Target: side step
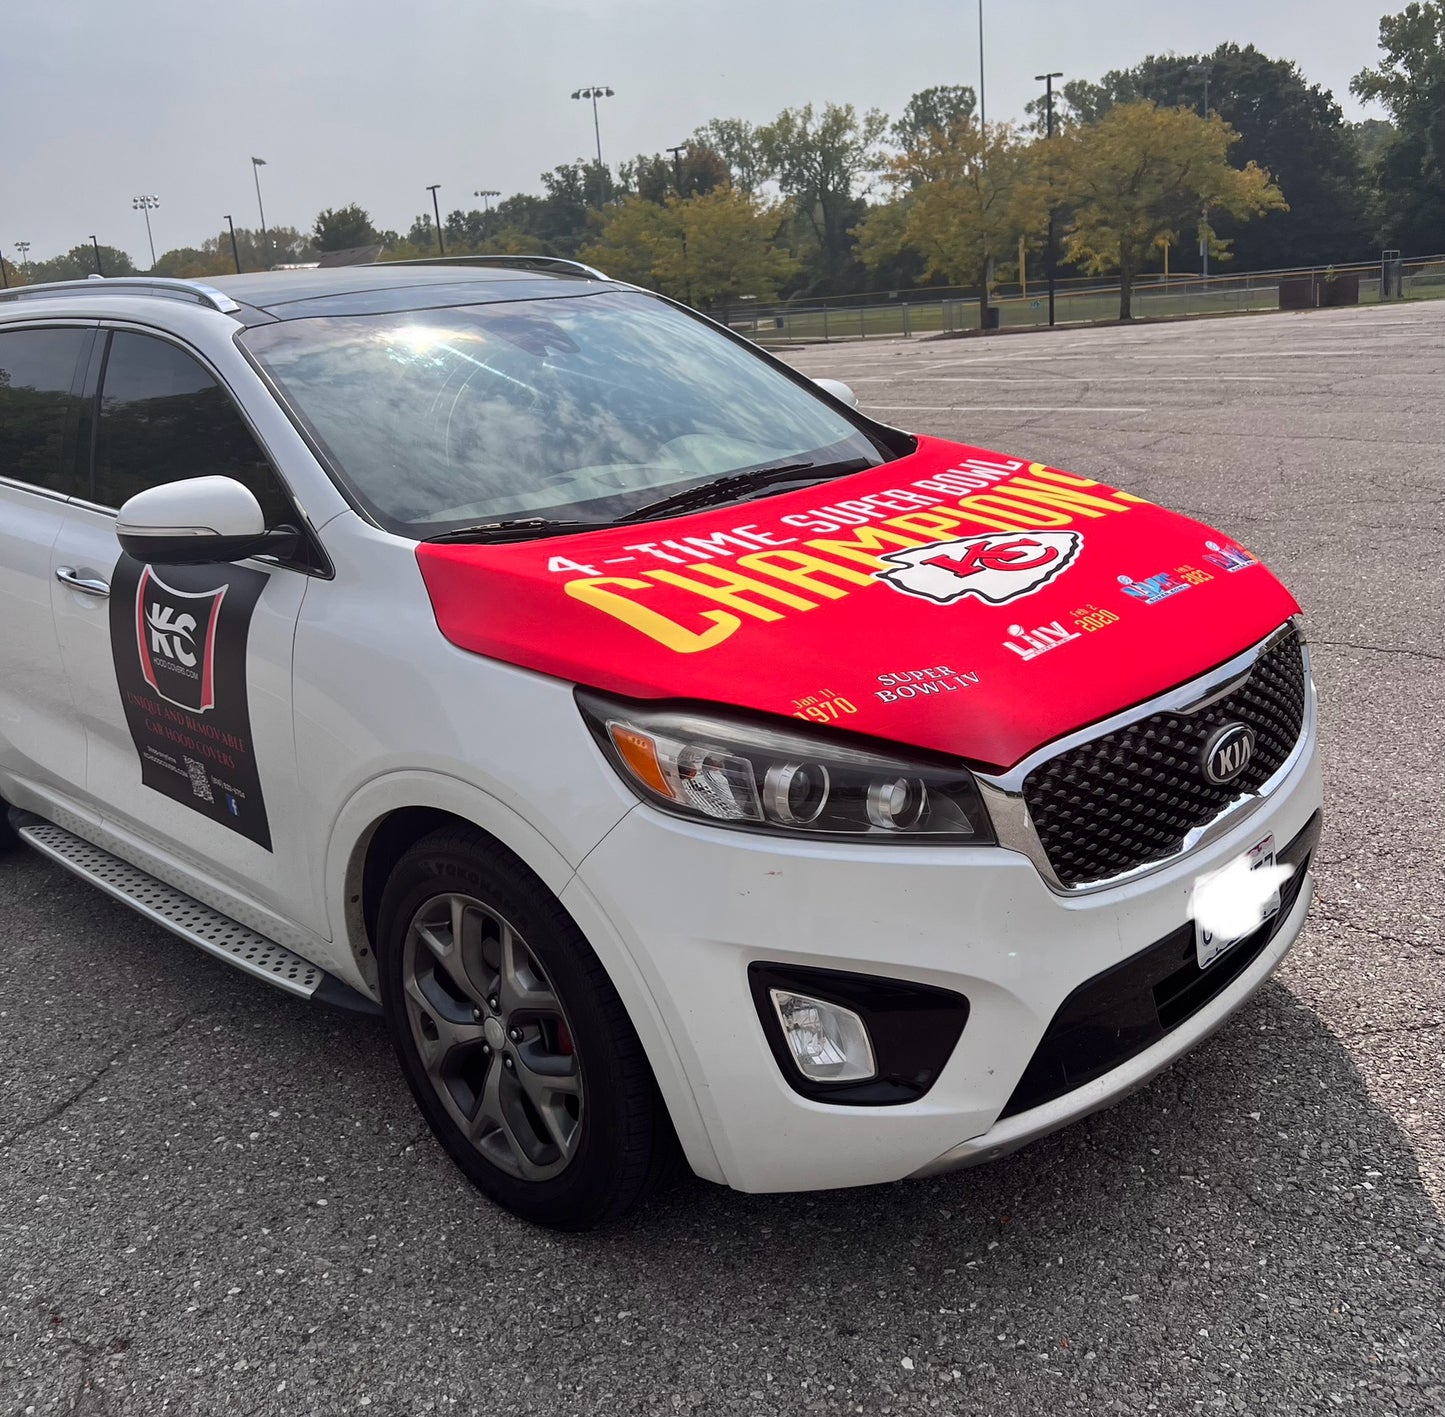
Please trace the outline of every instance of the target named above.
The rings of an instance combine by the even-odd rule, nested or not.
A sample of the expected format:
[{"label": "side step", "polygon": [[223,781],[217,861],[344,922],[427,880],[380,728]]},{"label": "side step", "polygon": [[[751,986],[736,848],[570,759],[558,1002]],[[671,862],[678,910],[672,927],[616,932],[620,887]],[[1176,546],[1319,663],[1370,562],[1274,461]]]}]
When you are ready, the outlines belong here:
[{"label": "side step", "polygon": [[339,979],[278,944],[61,827],[27,813],[12,811],[10,817],[19,837],[36,850],[175,935],[239,969],[289,993],[352,1013],[380,1015],[380,1006]]}]

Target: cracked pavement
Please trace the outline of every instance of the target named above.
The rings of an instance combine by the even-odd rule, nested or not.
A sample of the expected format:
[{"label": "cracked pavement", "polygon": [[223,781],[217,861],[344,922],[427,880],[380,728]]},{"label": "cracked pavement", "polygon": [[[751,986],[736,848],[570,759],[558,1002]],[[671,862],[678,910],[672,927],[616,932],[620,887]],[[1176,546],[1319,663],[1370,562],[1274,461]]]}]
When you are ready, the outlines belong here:
[{"label": "cracked pavement", "polygon": [[891,422],[1045,460],[1122,486],[1235,531],[1288,581],[1306,608],[1321,699],[1327,819],[1311,923],[1274,981],[1214,1038],[1123,1104],[985,1169],[889,1188],[798,1196],[744,1196],[681,1181],[621,1228],[584,1238],[532,1230],[479,1201],[419,1125],[379,1024],[309,1009],[183,945],[42,859],[0,859],[0,1414],[313,1413],[982,1413],[1013,1412],[1427,1413],[1445,1411],[1445,791],[1445,580],[1438,561],[1445,506],[1445,302],[1382,308],[944,342],[881,341],[789,351],[801,370],[846,379]]}]

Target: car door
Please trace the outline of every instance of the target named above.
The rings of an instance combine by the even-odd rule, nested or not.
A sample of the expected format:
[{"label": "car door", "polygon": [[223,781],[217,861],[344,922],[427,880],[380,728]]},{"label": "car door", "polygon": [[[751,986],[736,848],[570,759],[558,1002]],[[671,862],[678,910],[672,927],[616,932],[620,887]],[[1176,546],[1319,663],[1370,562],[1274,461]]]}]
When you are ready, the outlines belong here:
[{"label": "car door", "polygon": [[234,477],[255,493],[270,526],[298,521],[287,492],[241,411],[212,369],[182,343],[152,332],[120,329],[102,332],[94,360],[96,395],[89,497],[70,505],[55,553],[89,588],[56,582],[55,623],[87,743],[86,794],[106,821],[194,875],[193,892],[227,909],[229,903],[202,889],[213,884],[302,925],[310,899],[305,853],[299,842],[291,676],[295,626],[309,579],[306,568],[259,560],[202,566],[143,565],[121,554],[115,533],[116,511],[131,495],[159,484],[207,474]]},{"label": "car door", "polygon": [[57,564],[53,551],[67,513],[67,499],[83,489],[74,454],[81,417],[80,383],[95,327],[66,325],[8,326],[0,327],[0,790],[17,799],[27,788],[72,799],[84,793],[85,737],[64,671],[53,618],[51,589]]}]

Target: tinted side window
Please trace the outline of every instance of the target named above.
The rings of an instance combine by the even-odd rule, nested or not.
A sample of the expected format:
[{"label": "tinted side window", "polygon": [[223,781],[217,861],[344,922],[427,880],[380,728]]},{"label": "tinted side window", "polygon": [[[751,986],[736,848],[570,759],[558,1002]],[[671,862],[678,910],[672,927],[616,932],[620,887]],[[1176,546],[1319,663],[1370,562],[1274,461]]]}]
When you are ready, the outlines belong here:
[{"label": "tinted side window", "polygon": [[79,356],[88,347],[91,331],[78,329],[0,331],[0,475],[71,496],[83,494],[69,462],[63,463],[66,430],[81,401],[72,392]]},{"label": "tinted side window", "polygon": [[270,526],[295,518],[270,465],[225,391],[196,359],[167,341],[129,332],[114,333],[104,371],[97,434],[93,500],[104,506],[119,508],[131,495],[156,485],[206,475],[223,475],[239,480],[255,494]]}]

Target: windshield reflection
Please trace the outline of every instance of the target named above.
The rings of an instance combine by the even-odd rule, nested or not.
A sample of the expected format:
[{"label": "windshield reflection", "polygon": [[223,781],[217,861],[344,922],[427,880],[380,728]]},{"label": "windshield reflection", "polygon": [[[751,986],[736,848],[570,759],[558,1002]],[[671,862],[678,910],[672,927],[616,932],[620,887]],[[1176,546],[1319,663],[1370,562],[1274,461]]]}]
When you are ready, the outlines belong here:
[{"label": "windshield reflection", "polygon": [[390,529],[418,537],[489,519],[528,516],[606,521],[697,482],[778,461],[876,465],[884,455],[843,416],[749,352],[685,314],[641,293],[609,292],[592,295],[381,315],[316,317],[253,328],[242,339],[275,380],[361,502]]}]

